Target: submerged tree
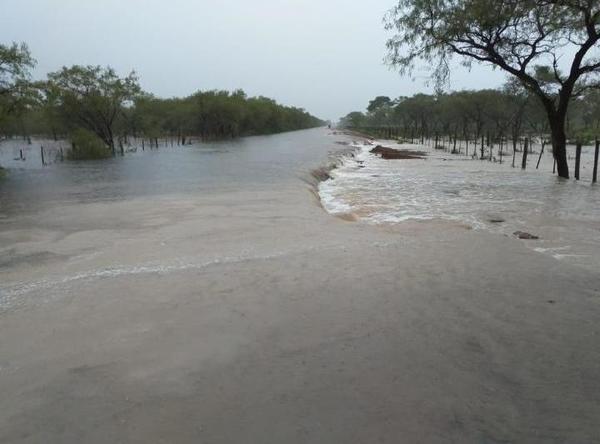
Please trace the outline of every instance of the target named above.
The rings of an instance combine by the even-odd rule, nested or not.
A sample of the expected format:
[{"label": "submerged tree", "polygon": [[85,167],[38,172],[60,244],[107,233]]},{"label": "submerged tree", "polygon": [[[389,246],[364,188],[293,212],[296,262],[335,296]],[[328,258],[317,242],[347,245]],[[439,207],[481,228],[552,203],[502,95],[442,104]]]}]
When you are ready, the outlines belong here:
[{"label": "submerged tree", "polygon": [[[434,74],[437,80],[446,79],[449,73],[448,62],[452,55],[461,55],[466,66],[474,61],[491,64],[518,78],[526,88],[540,100],[545,110],[550,127],[553,149],[559,176],[569,178],[566,150],[566,122],[570,100],[588,89],[600,87],[600,60],[596,53],[600,39],[600,3],[595,0],[401,0],[386,17],[386,27],[398,33],[388,41],[388,62],[402,72],[409,73],[419,59],[438,63]],[[559,67],[568,59],[569,63],[563,74]]]},{"label": "submerged tree", "polygon": [[75,66],[69,68],[65,67],[59,71],[48,75],[50,85],[49,90],[55,91],[58,95],[60,104],[59,108],[65,122],[75,127],[82,127],[97,135],[115,154],[115,127],[126,106],[131,105],[135,99],[141,92],[137,77],[134,72],[123,78],[119,77],[111,67],[104,68],[97,66]]}]

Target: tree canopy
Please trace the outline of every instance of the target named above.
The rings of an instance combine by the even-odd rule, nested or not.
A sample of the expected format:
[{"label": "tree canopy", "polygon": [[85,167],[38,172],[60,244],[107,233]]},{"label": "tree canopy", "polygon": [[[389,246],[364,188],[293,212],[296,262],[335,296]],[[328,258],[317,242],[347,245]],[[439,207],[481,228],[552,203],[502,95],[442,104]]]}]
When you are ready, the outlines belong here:
[{"label": "tree canopy", "polygon": [[31,97],[30,95],[31,91],[29,82],[30,76],[30,69],[34,67],[36,62],[32,57],[26,44],[20,44],[14,43],[10,45],[0,44],[0,126],[5,123],[9,116],[17,114],[21,111]]},{"label": "tree canopy", "polygon": [[29,70],[34,67],[36,62],[31,55],[27,45],[23,43],[20,44],[14,43],[11,45],[6,45],[0,44],[0,95],[5,95],[13,92],[20,82],[28,80],[30,76]]},{"label": "tree canopy", "polygon": [[385,96],[378,96],[370,102],[367,108],[368,111],[371,112],[375,111],[380,108],[385,106],[389,106],[392,104],[392,100],[389,97]]}]

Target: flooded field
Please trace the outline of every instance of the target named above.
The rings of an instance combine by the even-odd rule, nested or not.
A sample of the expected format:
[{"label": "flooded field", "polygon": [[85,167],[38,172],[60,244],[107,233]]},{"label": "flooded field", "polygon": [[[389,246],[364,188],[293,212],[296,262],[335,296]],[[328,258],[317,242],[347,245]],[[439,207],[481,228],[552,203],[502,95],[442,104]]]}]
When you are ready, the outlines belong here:
[{"label": "flooded field", "polygon": [[[196,143],[180,147],[165,140],[159,141],[159,148],[142,150],[140,140],[124,157],[118,156],[114,159],[80,162],[60,161],[60,149],[67,150],[68,143],[34,140],[31,145],[21,140],[0,142],[0,164],[8,169],[0,183],[0,220],[10,215],[33,212],[64,203],[83,203],[118,200],[139,196],[156,196],[174,193],[208,193],[216,191],[248,189],[265,184],[287,183],[308,175],[309,171],[327,160],[329,154],[336,150],[333,136],[327,137],[327,130],[317,129],[270,136],[251,137],[223,142]],[[46,162],[51,164],[42,167],[40,149],[43,145],[46,155]],[[20,160],[21,150],[25,160]]]}]

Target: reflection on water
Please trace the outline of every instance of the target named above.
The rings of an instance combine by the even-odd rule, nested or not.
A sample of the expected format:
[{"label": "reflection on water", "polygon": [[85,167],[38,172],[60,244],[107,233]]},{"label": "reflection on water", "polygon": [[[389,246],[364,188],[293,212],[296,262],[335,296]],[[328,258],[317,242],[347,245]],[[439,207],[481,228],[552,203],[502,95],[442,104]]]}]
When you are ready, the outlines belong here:
[{"label": "reflection on water", "polygon": [[[512,159],[508,156],[503,163],[474,160],[469,157],[450,154],[418,146],[429,154],[426,160],[384,160],[370,153],[371,146],[358,144],[356,158],[347,157],[340,168],[333,172],[334,179],[321,184],[320,192],[326,209],[333,213],[354,213],[367,223],[396,223],[411,219],[449,219],[468,224],[477,229],[485,229],[509,235],[518,230],[527,231],[542,236],[542,241],[527,244],[540,251],[551,254],[558,259],[570,258],[570,260],[594,266],[600,265],[600,191],[598,186],[591,186],[591,150],[584,151],[581,182],[562,180],[551,174],[553,162],[549,154],[542,157],[539,171],[535,169],[537,154],[530,157],[527,172],[510,166]],[[413,145],[393,146],[414,149]],[[520,166],[520,152],[516,162]]]},{"label": "reflection on water", "polygon": [[[296,179],[326,159],[329,152],[336,149],[335,141],[341,137],[328,137],[325,129],[316,129],[269,136],[252,137],[223,142],[201,143],[183,147],[162,146],[157,150],[142,150],[109,160],[80,162],[60,162],[42,167],[39,149],[44,144],[47,150],[56,149],[56,143],[35,141],[30,146],[21,141],[0,143],[0,164],[9,168],[5,178],[0,179],[0,217],[46,208],[58,203],[95,201],[121,199],[133,196],[166,194],[171,193],[209,193],[213,190],[244,189],[259,185],[273,184]],[[19,149],[24,149],[26,161],[19,161]]]}]

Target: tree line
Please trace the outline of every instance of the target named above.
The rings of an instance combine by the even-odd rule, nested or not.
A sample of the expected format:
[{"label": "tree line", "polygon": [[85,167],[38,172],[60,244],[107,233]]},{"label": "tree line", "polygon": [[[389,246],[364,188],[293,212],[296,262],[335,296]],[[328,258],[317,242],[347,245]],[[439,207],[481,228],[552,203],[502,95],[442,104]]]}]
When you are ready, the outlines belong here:
[{"label": "tree line", "polygon": [[45,80],[32,82],[30,72],[36,63],[26,44],[0,45],[0,138],[48,136],[56,140],[64,138],[73,141],[73,152],[77,152],[80,158],[111,156],[123,151],[123,143],[132,137],[155,141],[163,137],[177,138],[178,142],[184,144],[192,137],[204,140],[217,140],[244,136],[270,134],[320,126],[325,123],[300,108],[285,106],[265,97],[248,97],[244,91],[199,91],[187,97],[163,99],[142,90],[135,71],[123,77],[110,67],[74,65],[49,74]]},{"label": "tree line", "polygon": [[[537,97],[514,81],[510,81],[504,87],[497,89],[471,90],[432,94],[419,94],[409,97],[399,97],[395,99],[385,96],[378,96],[370,102],[365,112],[356,111],[349,114],[342,119],[340,124],[345,127],[357,129],[375,129],[383,127],[395,127],[402,138],[417,141],[446,137],[454,139],[477,141],[484,137],[487,141],[506,141],[516,150],[520,139],[525,137],[538,139],[542,141],[551,141],[551,128],[543,106]],[[574,144],[578,143],[587,144],[600,137],[600,91],[592,89],[573,99],[566,116],[565,131],[566,139]]]}]

